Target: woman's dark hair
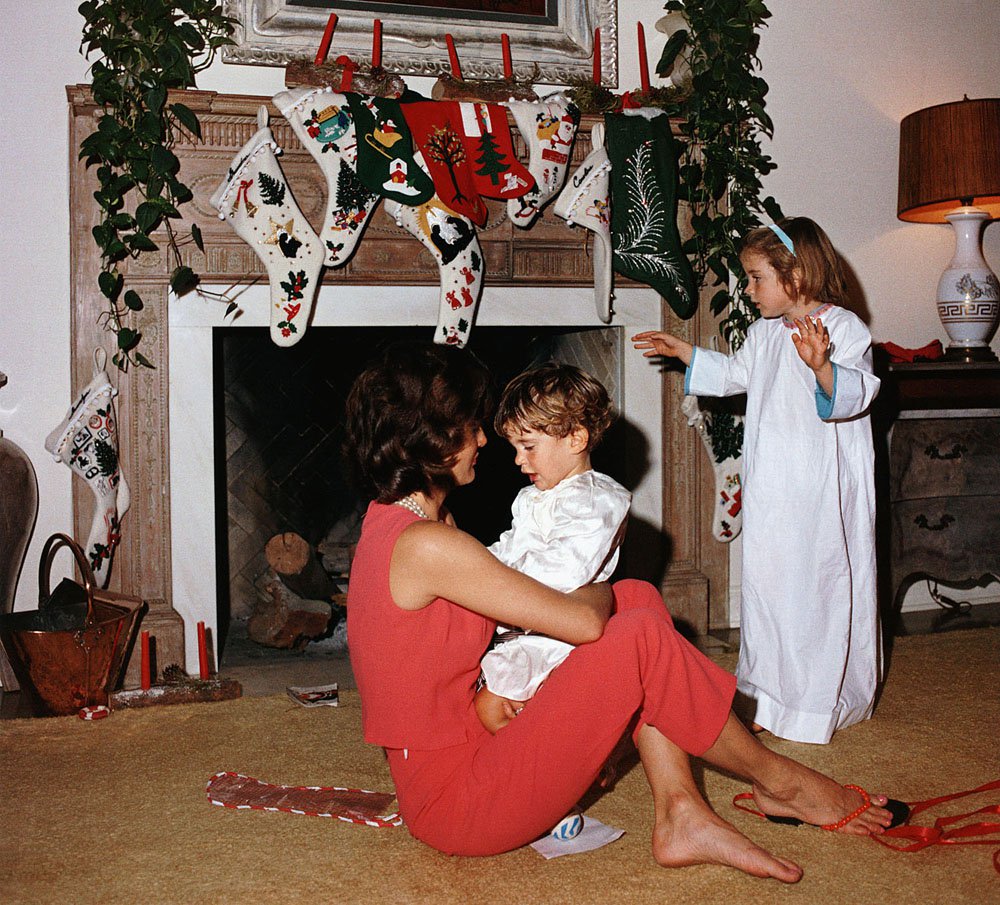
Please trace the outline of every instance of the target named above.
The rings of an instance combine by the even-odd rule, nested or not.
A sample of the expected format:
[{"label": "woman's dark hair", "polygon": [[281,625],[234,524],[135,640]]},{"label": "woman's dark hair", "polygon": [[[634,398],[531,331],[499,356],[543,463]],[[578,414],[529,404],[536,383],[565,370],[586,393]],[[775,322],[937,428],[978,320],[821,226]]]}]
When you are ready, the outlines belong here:
[{"label": "woman's dark hair", "polygon": [[450,491],[453,485],[451,470],[455,457],[473,431],[477,430],[489,413],[492,402],[491,379],[487,368],[470,352],[453,346],[406,342],[390,346],[356,378],[346,401],[346,434],[344,450],[362,492],[381,503],[393,502],[415,492],[429,493],[434,488]]}]

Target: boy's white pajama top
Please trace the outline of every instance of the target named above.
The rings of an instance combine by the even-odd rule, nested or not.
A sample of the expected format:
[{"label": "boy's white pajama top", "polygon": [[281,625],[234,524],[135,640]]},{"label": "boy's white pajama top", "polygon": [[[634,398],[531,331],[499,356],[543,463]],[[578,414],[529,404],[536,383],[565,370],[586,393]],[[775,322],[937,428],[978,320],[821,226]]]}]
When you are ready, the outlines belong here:
[{"label": "boy's white pajama top", "polygon": [[828,743],[834,731],[870,717],[882,667],[876,594],[874,459],[869,409],[881,382],[872,372],[871,335],[858,316],[829,304],[816,311],[829,331],[834,375],[833,396],[825,395],[792,343],[793,325],[782,317],[754,322],[742,347],[730,356],[697,347],[687,372],[685,391],[693,395],[724,396],[747,392],[744,453],[741,643],[736,673],[739,691],[756,702],[755,721],[777,736],[801,742]]}]

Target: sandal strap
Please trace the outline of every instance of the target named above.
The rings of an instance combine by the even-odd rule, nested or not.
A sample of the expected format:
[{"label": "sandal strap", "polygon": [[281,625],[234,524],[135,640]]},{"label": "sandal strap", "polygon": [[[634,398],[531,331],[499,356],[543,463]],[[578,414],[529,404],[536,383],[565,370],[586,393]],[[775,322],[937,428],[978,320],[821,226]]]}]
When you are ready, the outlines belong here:
[{"label": "sandal strap", "polygon": [[829,831],[835,831],[845,826],[865,812],[871,807],[871,800],[869,794],[862,788],[852,784],[848,784],[843,788],[855,791],[861,795],[862,799],[862,804],[853,812],[834,823],[820,826],[823,829]]}]

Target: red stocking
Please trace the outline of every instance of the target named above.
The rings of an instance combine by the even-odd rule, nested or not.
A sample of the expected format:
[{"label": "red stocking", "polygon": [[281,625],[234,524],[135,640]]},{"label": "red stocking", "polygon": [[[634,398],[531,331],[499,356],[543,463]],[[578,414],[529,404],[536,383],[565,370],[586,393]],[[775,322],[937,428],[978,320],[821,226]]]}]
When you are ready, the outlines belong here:
[{"label": "red stocking", "polygon": [[475,187],[480,196],[505,200],[522,197],[535,186],[535,179],[516,157],[508,124],[506,108],[499,105],[480,102],[466,102],[460,104],[463,138],[470,161]]}]

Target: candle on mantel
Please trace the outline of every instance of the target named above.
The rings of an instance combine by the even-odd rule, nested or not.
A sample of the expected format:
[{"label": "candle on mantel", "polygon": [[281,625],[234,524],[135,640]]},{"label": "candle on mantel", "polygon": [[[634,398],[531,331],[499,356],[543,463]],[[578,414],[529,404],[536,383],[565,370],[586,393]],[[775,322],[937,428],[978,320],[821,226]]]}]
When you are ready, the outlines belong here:
[{"label": "candle on mantel", "polygon": [[150,635],[148,630],[141,630],[141,689],[145,691],[150,689],[151,685],[150,644]]},{"label": "candle on mantel", "polygon": [[382,23],[380,19],[374,19],[373,34],[372,69],[380,68],[382,64]]},{"label": "candle on mantel", "polygon": [[503,70],[505,79],[513,79],[513,74],[511,52],[510,48],[509,37],[506,33],[502,33],[501,38],[503,58]]},{"label": "candle on mantel", "polygon": [[463,80],[461,69],[453,38],[451,34],[446,34],[445,37],[453,77],[459,81]]},{"label": "candle on mantel", "polygon": [[593,68],[593,82],[596,86],[601,84],[602,74],[601,49],[600,36],[601,34],[599,26],[594,31]]},{"label": "candle on mantel", "polygon": [[650,84],[644,30],[643,23],[637,22],[638,38],[638,48],[641,89],[644,93],[650,91]]},{"label": "candle on mantel", "polygon": [[338,18],[337,13],[331,13],[326,26],[314,61],[314,65],[322,65],[326,60],[334,31]]},{"label": "candle on mantel", "polygon": [[199,676],[201,680],[207,680],[209,676],[208,655],[206,639],[206,630],[204,621],[198,621],[197,626],[199,665]]}]

